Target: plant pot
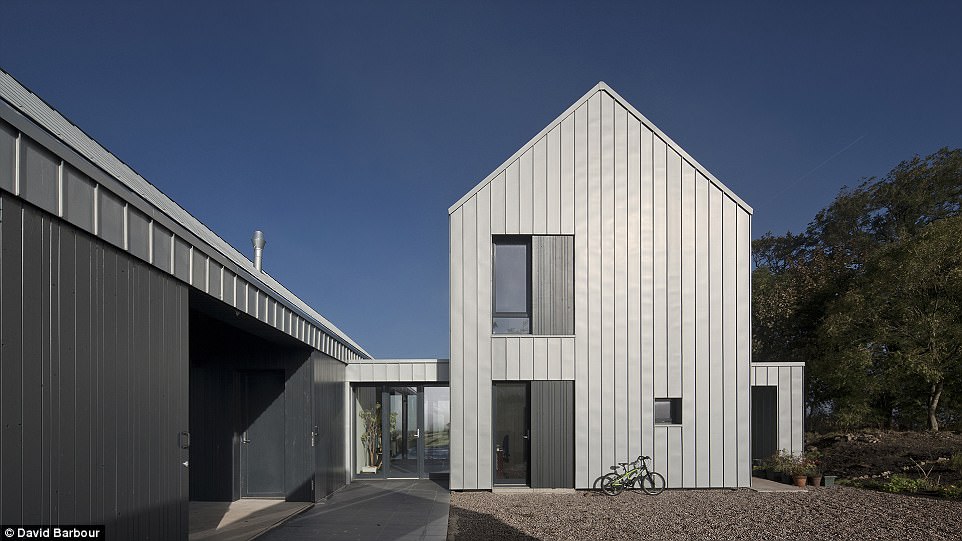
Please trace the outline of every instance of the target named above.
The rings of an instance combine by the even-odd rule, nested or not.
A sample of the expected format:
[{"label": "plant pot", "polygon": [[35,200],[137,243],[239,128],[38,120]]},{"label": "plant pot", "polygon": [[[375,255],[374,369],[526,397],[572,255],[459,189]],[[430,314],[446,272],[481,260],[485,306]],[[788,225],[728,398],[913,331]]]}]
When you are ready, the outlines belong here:
[{"label": "plant pot", "polygon": [[769,480],[776,481],[780,480],[780,472],[778,472],[772,469],[767,469],[765,477]]},{"label": "plant pot", "polygon": [[793,477],[793,482],[795,486],[800,487],[805,487],[807,483],[807,475],[797,475]]},{"label": "plant pot", "polygon": [[821,483],[822,479],[822,475],[814,475],[809,477],[810,481],[810,485],[814,487],[818,487]]},{"label": "plant pot", "polygon": [[830,475],[826,475],[823,477],[824,481],[824,486],[827,487],[831,487],[835,485],[835,482],[837,478],[837,476]]},{"label": "plant pot", "polygon": [[783,472],[779,472],[779,482],[783,483],[784,484],[791,484],[792,482],[792,477],[787,474]]},{"label": "plant pot", "polygon": [[767,470],[763,468],[762,469],[758,469],[754,470],[753,475],[755,477],[762,478],[766,478],[767,476]]}]

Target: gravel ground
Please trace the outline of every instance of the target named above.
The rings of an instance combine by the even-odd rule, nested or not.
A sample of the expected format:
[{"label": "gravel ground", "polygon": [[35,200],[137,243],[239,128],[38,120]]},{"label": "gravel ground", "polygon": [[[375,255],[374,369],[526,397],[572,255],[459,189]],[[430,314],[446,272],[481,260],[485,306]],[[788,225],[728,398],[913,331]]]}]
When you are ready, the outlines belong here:
[{"label": "gravel ground", "polygon": [[490,539],[692,539],[841,539],[958,540],[962,535],[962,502],[897,495],[846,487],[823,488],[793,493],[758,493],[748,489],[728,490],[669,490],[655,497],[634,491],[612,498],[596,492],[511,494],[483,492],[452,493],[448,537],[455,540]]}]

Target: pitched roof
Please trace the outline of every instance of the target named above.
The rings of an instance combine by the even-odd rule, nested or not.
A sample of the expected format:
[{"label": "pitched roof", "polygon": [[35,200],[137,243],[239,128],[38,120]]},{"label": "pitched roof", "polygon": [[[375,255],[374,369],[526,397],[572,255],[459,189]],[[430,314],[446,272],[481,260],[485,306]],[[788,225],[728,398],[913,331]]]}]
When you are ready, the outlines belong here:
[{"label": "pitched roof", "polygon": [[703,175],[749,214],[753,214],[753,209],[738,196],[684,150],[608,85],[601,81],[585,94],[499,166],[490,174],[449,208],[448,213],[452,213],[489,183],[537,142],[589,100],[592,95],[599,92],[604,92],[608,94],[638,120]]}]

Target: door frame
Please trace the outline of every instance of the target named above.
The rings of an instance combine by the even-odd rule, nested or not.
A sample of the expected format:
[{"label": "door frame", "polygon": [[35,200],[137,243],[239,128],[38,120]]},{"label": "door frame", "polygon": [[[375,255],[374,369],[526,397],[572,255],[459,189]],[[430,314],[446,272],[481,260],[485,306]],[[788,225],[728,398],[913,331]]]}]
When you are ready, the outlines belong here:
[{"label": "door frame", "polygon": [[[491,433],[490,449],[492,454],[492,463],[491,474],[492,486],[511,487],[531,486],[531,386],[530,381],[500,381],[492,382],[491,413],[492,428]],[[497,411],[498,407],[497,388],[499,386],[523,386],[525,390],[525,423],[527,435],[523,436],[524,442],[524,453],[528,456],[526,476],[524,480],[518,479],[509,480],[515,482],[497,482],[497,460],[495,435],[497,431]]]},{"label": "door frame", "polygon": [[[237,456],[239,498],[270,499],[285,499],[287,487],[287,446],[286,442],[287,434],[286,387],[286,371],[282,369],[266,369],[256,368],[237,370],[240,382],[240,423],[236,435],[239,448]],[[280,375],[281,387],[281,412],[283,420],[280,427],[284,450],[281,457],[282,467],[281,492],[249,495],[249,478],[247,468],[250,464],[249,455],[249,448],[245,442],[250,423],[249,398],[248,386],[250,378],[256,378],[259,374],[270,373],[274,376]]]}]

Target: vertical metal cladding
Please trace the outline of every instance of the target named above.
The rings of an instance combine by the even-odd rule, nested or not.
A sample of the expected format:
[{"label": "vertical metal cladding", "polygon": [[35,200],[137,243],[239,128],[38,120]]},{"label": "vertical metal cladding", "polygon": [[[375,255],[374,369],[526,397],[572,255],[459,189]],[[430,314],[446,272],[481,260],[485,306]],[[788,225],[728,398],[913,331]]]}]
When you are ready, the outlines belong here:
[{"label": "vertical metal cladding", "polygon": [[178,432],[187,430],[188,287],[156,269],[14,197],[2,193],[0,227],[0,301],[2,344],[0,411],[2,431],[0,455],[0,522],[34,524],[106,524],[108,537],[116,539],[167,539],[187,536],[187,469],[182,465],[188,453],[178,445]]},{"label": "vertical metal cladding", "polygon": [[[671,486],[746,486],[750,479],[749,431],[750,295],[750,208],[608,87],[599,84],[450,209],[452,448],[452,489],[486,489],[491,487],[490,389],[492,380],[566,380],[574,382],[575,487],[585,488],[613,462],[651,454]],[[573,336],[491,336],[490,237],[495,234],[573,235]],[[682,398],[682,425],[654,425],[653,402],[657,398]]]}]

